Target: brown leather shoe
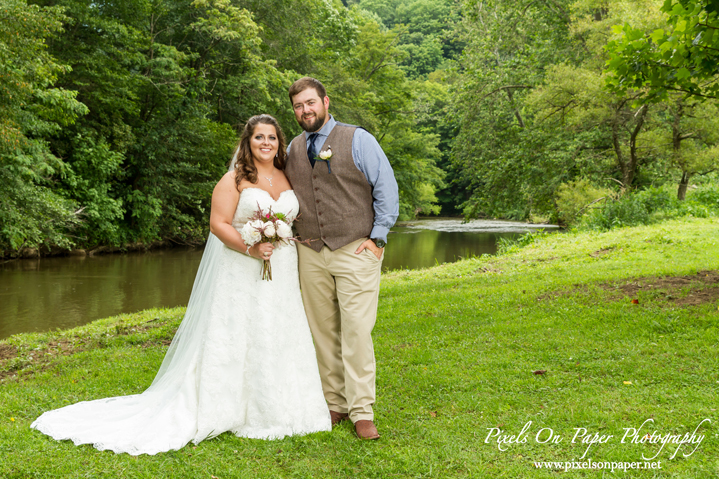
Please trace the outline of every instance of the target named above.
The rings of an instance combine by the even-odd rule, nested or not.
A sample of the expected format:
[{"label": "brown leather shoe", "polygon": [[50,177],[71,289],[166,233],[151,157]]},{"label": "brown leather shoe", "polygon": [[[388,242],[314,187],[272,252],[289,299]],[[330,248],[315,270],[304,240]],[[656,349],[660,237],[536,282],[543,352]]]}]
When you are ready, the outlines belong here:
[{"label": "brown leather shoe", "polygon": [[355,424],[356,433],[359,438],[363,440],[371,440],[378,439],[380,436],[374,424],[371,420],[358,420]]},{"label": "brown leather shoe", "polygon": [[331,422],[332,426],[334,426],[347,419],[348,419],[348,413],[342,413],[331,410],[330,409]]}]

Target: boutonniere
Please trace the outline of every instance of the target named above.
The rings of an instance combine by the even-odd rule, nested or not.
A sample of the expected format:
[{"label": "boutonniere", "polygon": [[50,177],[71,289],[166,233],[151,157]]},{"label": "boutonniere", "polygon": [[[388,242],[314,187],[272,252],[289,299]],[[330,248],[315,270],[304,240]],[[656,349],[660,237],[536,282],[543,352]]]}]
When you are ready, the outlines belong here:
[{"label": "boutonniere", "polygon": [[332,157],[333,154],[329,145],[326,150],[320,152],[315,158],[315,160],[325,161],[327,163],[328,169],[328,173],[331,174],[331,170],[330,161]]}]

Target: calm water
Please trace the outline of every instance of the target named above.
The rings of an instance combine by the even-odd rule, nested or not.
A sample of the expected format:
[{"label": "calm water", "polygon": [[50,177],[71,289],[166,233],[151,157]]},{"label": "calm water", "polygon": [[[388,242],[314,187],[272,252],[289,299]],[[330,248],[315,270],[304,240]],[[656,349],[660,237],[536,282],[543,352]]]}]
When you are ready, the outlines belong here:
[{"label": "calm water", "polygon": [[[145,253],[136,253],[90,257],[65,257],[13,261],[0,265],[0,339],[21,332],[45,331],[57,328],[71,328],[91,321],[125,312],[133,312],[154,307],[172,307],[186,304],[202,254],[202,249],[175,248]],[[385,270],[423,268],[475,255],[496,253],[497,238],[515,236],[536,227],[519,223],[491,221],[476,221],[464,224],[458,219],[443,220],[426,220],[409,223],[393,228],[383,264]]]}]

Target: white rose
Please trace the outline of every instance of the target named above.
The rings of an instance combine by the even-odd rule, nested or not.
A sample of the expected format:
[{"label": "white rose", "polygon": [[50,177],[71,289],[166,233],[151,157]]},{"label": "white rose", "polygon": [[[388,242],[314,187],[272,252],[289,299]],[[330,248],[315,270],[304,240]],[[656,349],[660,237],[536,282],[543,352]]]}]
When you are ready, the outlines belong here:
[{"label": "white rose", "polygon": [[253,227],[251,223],[246,223],[243,227],[240,232],[241,235],[244,242],[247,246],[252,246],[258,242],[261,238],[260,233]]},{"label": "white rose", "polygon": [[290,238],[292,235],[292,230],[290,226],[286,223],[283,221],[277,221],[276,225],[277,233],[280,238],[285,239]]},{"label": "white rose", "polygon": [[260,220],[253,220],[248,223],[252,228],[257,229],[262,229],[264,224],[264,222]]},{"label": "white rose", "polygon": [[328,149],[324,151],[319,153],[319,155],[318,155],[321,160],[328,160],[331,158],[332,154],[332,152],[330,148],[328,146]]},{"label": "white rose", "polygon": [[274,236],[276,232],[275,225],[271,222],[267,222],[264,226],[264,234],[269,238],[270,238]]}]

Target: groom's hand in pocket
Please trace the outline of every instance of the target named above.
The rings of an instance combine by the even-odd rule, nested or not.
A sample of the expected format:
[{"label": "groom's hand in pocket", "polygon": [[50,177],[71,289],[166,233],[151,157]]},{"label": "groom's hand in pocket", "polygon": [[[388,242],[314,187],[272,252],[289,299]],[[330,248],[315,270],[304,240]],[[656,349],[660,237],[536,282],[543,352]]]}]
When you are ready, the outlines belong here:
[{"label": "groom's hand in pocket", "polygon": [[355,252],[355,254],[360,254],[364,249],[368,249],[378,258],[376,259],[381,259],[384,248],[380,248],[376,246],[376,244],[370,239],[368,239],[361,244]]}]

